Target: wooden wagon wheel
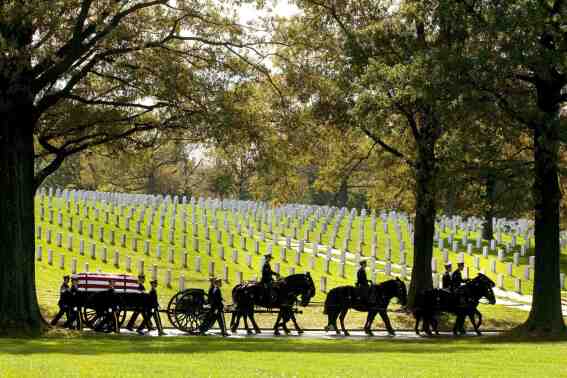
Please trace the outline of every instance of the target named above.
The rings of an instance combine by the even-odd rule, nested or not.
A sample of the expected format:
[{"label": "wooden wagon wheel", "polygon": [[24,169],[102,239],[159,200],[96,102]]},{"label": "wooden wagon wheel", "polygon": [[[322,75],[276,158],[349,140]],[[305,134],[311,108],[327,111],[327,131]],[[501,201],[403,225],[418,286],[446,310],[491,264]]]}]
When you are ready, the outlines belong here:
[{"label": "wooden wagon wheel", "polygon": [[93,308],[87,307],[86,305],[82,307],[81,316],[83,325],[85,325],[90,328],[93,329],[96,321],[98,317],[97,311]]},{"label": "wooden wagon wheel", "polygon": [[188,289],[175,295],[170,301],[168,305],[168,316],[172,325],[179,330],[190,333],[198,333],[206,315],[207,311],[204,306],[207,302],[207,296],[202,289]]},{"label": "wooden wagon wheel", "polygon": [[117,317],[118,327],[122,327],[125,321],[127,315],[127,311],[125,310],[120,310],[117,315]]}]

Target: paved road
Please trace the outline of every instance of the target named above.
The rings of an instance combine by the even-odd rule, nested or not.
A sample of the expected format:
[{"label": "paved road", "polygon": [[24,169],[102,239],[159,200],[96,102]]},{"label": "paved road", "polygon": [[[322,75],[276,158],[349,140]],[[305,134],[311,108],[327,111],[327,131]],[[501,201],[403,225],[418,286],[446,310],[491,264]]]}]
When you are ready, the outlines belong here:
[{"label": "paved road", "polygon": [[[401,339],[414,340],[424,338],[417,335],[412,331],[398,331],[395,337],[389,336],[386,331],[375,331],[373,336],[368,336],[362,331],[351,331],[349,337],[341,336],[337,336],[334,332],[314,331],[306,331],[300,337],[294,330],[290,335],[286,336],[282,332],[282,336],[274,336],[272,331],[268,330],[263,330],[261,334],[255,335],[247,335],[245,330],[238,330],[236,334],[232,334],[227,338],[232,339],[272,339],[276,338],[280,339],[291,338],[296,339],[298,338],[315,339]],[[184,336],[187,337],[204,337],[202,336],[192,336],[175,329],[165,329],[166,337]],[[221,337],[220,330],[214,329],[207,333],[207,337]],[[122,328],[120,335],[139,335],[135,332],[131,332]],[[157,331],[152,331],[141,337],[158,337]],[[497,335],[499,331],[484,331],[483,336],[493,335]],[[452,333],[442,332],[439,338],[446,337],[454,338]],[[478,337],[474,332],[470,332],[463,337]]]}]

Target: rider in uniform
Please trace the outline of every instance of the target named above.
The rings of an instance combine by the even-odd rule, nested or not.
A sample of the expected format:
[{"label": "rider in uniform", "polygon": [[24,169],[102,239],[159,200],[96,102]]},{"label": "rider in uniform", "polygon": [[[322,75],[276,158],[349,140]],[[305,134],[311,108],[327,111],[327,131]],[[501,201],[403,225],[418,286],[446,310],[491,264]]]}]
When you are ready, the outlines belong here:
[{"label": "rider in uniform", "polygon": [[273,282],[273,276],[276,276],[276,278],[279,278],[279,274],[275,272],[271,269],[270,263],[269,263],[272,258],[271,254],[264,255],[265,259],[262,269],[262,273],[261,282],[264,286],[266,288],[266,292],[269,293],[270,302],[274,301],[276,296],[272,286]]},{"label": "rider in uniform", "polygon": [[457,268],[452,274],[451,280],[452,282],[452,290],[454,291],[458,289],[465,281],[462,277],[462,272],[464,268],[464,262],[460,262],[457,264]]},{"label": "rider in uniform", "polygon": [[50,324],[53,326],[55,326],[62,316],[65,314],[67,315],[67,321],[69,320],[68,303],[69,281],[70,277],[66,274],[63,278],[63,282],[60,287],[60,297],[58,303],[59,311],[53,319]]},{"label": "rider in uniform", "polygon": [[362,302],[367,302],[369,299],[369,292],[370,286],[367,277],[365,269],[367,265],[366,259],[359,262],[359,268],[357,272],[357,277],[356,286],[359,290],[360,298]]},{"label": "rider in uniform", "polygon": [[452,265],[449,261],[445,265],[445,273],[443,274],[442,281],[442,288],[449,291],[452,289],[452,277],[451,273]]}]

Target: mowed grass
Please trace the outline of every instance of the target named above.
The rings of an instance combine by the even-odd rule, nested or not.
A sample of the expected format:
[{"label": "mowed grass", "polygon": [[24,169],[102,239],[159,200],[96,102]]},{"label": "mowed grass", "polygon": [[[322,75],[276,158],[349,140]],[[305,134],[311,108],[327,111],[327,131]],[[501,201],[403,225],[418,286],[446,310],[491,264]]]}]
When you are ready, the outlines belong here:
[{"label": "mowed grass", "polygon": [[459,339],[445,338],[407,340],[378,338],[374,339],[309,340],[300,338],[231,340],[213,336],[207,337],[147,338],[120,336],[84,336],[63,337],[59,336],[28,340],[0,339],[0,376],[7,377],[152,377],[403,377],[567,377],[565,358],[567,354],[567,341],[529,342],[492,337]]}]

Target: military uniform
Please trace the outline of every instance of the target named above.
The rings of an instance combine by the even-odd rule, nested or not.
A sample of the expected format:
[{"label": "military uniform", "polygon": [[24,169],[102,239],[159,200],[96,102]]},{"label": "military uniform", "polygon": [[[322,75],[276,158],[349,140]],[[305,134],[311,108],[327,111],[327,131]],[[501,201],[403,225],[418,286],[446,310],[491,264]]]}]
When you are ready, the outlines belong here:
[{"label": "military uniform", "polygon": [[277,276],[277,272],[276,274],[271,268],[269,261],[266,261],[263,266],[262,269],[262,273],[261,282],[265,285],[271,285],[273,282],[273,276]]},{"label": "military uniform", "polygon": [[[135,323],[140,313],[139,311],[134,311],[128,323],[126,328],[132,331]],[[138,284],[138,289],[140,292],[141,293],[145,293],[145,288],[142,282]]]},{"label": "military uniform", "polygon": [[451,290],[452,288],[452,280],[451,273],[449,272],[445,272],[442,278],[442,288],[447,290]]},{"label": "military uniform", "polygon": [[454,291],[460,287],[463,282],[464,284],[464,280],[463,280],[461,271],[458,269],[452,273],[451,280],[451,287],[453,291]]},{"label": "military uniform", "polygon": [[273,276],[277,277],[277,273],[272,270],[268,260],[263,263],[262,272],[261,283],[265,286],[268,299],[268,302],[272,302],[275,300],[276,296],[272,286],[273,282]]},{"label": "military uniform", "polygon": [[367,287],[369,286],[367,277],[366,272],[364,267],[360,267],[357,272],[357,279],[356,286],[361,287]]},{"label": "military uniform", "polygon": [[208,302],[210,306],[210,313],[207,320],[206,324],[203,324],[203,328],[200,330],[202,335],[204,335],[206,330],[210,328],[217,322],[223,336],[227,336],[224,315],[224,307],[222,295],[220,288],[216,286],[210,286],[208,293]]},{"label": "military uniform", "polygon": [[68,293],[68,319],[65,324],[65,326],[71,329],[75,329],[79,330],[82,329],[82,323],[80,313],[79,290],[76,285],[72,285]]},{"label": "military uniform", "polygon": [[360,266],[360,267],[357,272],[357,279],[356,286],[359,290],[360,300],[365,303],[365,302],[369,302],[369,296],[370,286],[367,277],[365,269],[365,266]]},{"label": "military uniform", "polygon": [[156,288],[152,286],[148,294],[149,298],[150,313],[142,314],[144,316],[144,320],[138,329],[139,333],[144,327],[150,330],[151,328],[151,319],[153,318],[157,329],[160,336],[165,334],[163,328],[159,312],[159,304],[157,292]]},{"label": "military uniform", "polygon": [[60,296],[58,301],[59,311],[56,315],[52,320],[50,324],[54,327],[64,314],[68,315],[67,316],[67,320],[69,319],[68,306],[68,298],[69,286],[67,282],[64,282],[60,287]]}]

